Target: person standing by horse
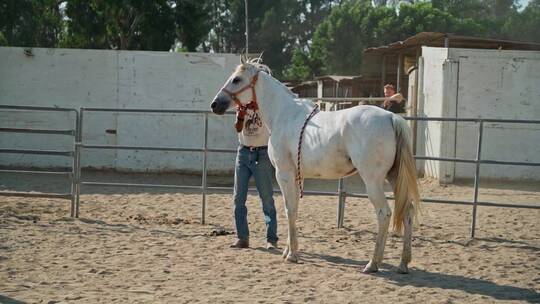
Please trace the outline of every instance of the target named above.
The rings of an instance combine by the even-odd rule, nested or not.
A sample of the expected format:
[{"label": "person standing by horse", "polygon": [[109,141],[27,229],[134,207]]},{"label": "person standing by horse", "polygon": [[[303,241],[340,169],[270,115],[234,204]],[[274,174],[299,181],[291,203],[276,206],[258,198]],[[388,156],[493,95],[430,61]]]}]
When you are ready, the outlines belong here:
[{"label": "person standing by horse", "polygon": [[405,104],[406,102],[404,98],[401,93],[396,93],[396,90],[393,84],[386,84],[384,87],[384,95],[385,99],[381,107],[388,111],[395,113],[405,113]]},{"label": "person standing by horse", "polygon": [[272,183],[273,169],[268,154],[267,147],[270,134],[268,128],[263,124],[256,101],[245,106],[237,104],[237,114],[235,126],[240,144],[238,148],[235,166],[234,189],[234,213],[237,236],[237,241],[230,246],[233,248],[249,248],[249,230],[248,226],[246,201],[247,197],[249,180],[253,175],[256,185],[262,204],[263,213],[267,231],[266,236],[267,243],[266,248],[270,250],[277,249],[277,223],[276,210],[273,195],[273,187]]}]

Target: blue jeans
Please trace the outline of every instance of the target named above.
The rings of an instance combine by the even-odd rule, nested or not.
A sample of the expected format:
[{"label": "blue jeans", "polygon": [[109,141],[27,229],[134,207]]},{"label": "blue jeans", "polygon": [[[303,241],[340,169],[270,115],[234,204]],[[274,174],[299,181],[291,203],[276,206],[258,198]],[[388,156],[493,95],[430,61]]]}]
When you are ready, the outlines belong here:
[{"label": "blue jeans", "polygon": [[240,145],[238,149],[235,167],[234,192],[234,200],[235,208],[234,212],[238,240],[249,240],[249,233],[246,202],[248,190],[248,184],[251,176],[254,176],[257,189],[262,202],[262,207],[267,230],[266,239],[270,242],[277,242],[277,225],[276,210],[273,195],[272,177],[273,173],[272,166],[266,149],[250,151],[250,149]]}]

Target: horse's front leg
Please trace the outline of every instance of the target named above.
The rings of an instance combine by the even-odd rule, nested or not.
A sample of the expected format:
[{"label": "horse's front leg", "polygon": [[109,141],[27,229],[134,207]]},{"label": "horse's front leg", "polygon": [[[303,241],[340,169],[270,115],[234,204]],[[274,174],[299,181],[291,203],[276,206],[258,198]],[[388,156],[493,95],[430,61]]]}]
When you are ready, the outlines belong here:
[{"label": "horse's front leg", "polygon": [[284,249],[283,256],[287,261],[296,263],[298,260],[298,249],[297,230],[296,223],[298,211],[299,191],[295,179],[294,171],[281,171],[277,168],[276,173],[276,177],[282,193],[285,202],[285,206],[288,223],[288,242],[286,248]]}]

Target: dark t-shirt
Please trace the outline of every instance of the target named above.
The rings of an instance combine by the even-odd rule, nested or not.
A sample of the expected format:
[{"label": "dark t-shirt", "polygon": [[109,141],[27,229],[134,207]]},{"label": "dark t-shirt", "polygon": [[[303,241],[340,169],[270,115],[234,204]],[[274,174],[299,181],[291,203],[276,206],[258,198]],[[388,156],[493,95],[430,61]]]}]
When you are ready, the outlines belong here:
[{"label": "dark t-shirt", "polygon": [[405,113],[405,100],[401,101],[403,102],[398,102],[394,100],[390,100],[389,104],[385,107],[383,103],[382,107],[386,110],[395,113]]},{"label": "dark t-shirt", "polygon": [[405,107],[406,101],[403,97],[401,93],[397,93],[393,95],[389,97],[388,96],[388,101],[386,101],[380,106],[383,108],[388,111],[395,113],[405,113]]}]

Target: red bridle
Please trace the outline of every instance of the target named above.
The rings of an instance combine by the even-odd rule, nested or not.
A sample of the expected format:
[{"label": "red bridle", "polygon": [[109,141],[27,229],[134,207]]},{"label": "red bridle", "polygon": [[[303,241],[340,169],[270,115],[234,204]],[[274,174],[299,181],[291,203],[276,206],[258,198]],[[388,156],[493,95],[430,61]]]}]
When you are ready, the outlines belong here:
[{"label": "red bridle", "polygon": [[[234,101],[236,106],[237,112],[235,126],[236,132],[241,132],[243,128],[244,119],[247,109],[251,109],[254,111],[258,110],[257,95],[256,96],[255,86],[258,79],[258,71],[247,86],[245,86],[235,92],[232,92],[224,88],[222,90],[230,96]],[[248,89],[252,89],[252,99],[248,104],[243,105],[238,98],[238,95]]]},{"label": "red bridle", "polygon": [[[250,83],[235,92],[232,92],[224,88],[221,90],[226,93],[233,99],[238,110],[244,110],[244,111],[249,108],[249,109],[258,110],[257,97],[255,89],[255,86],[258,79],[258,72],[257,72],[250,82]],[[237,96],[248,89],[252,89],[252,97],[253,99],[248,103],[244,105],[241,103]]]}]

